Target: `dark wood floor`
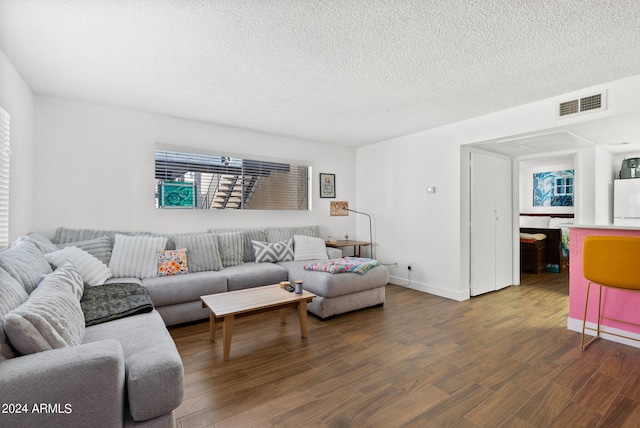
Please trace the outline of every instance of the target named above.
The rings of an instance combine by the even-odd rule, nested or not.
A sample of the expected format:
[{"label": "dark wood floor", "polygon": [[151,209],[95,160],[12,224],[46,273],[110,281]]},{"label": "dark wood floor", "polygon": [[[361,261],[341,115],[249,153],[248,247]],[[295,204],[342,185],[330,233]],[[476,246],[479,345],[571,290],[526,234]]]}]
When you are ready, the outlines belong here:
[{"label": "dark wood floor", "polygon": [[509,427],[640,427],[640,350],[600,339],[584,352],[579,351],[579,334],[567,330],[568,286],[566,274],[524,275],[523,284],[458,303],[398,286],[387,286],[385,307],[354,312],[324,322],[310,317],[308,339],[300,339],[296,313],[291,310],[288,325],[280,325],[277,311],[236,320],[230,362],[222,361],[222,340],[210,343],[207,322],[171,329],[185,366],[185,401],[176,411],[177,427]]}]

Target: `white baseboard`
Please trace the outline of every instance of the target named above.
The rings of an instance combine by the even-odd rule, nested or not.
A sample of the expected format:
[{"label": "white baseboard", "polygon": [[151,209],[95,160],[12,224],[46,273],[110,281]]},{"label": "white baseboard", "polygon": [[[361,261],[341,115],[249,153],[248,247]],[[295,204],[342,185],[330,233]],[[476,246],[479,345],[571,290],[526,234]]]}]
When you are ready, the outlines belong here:
[{"label": "white baseboard", "polygon": [[398,285],[419,291],[454,300],[459,301],[469,300],[470,294],[469,290],[463,291],[457,291],[435,286],[433,285],[417,282],[412,280],[408,285],[408,279],[399,277],[389,276],[389,283],[391,284]]},{"label": "white baseboard", "polygon": [[[640,334],[601,325],[601,329],[600,338],[638,348],[640,348],[640,341],[637,341],[616,336],[606,333],[608,332],[628,336],[640,340]],[[568,317],[567,326],[568,330],[574,331],[580,333],[582,332],[583,319],[576,319]],[[595,336],[596,331],[587,329],[590,328],[596,329],[597,325],[591,322],[586,323],[585,335]]]}]

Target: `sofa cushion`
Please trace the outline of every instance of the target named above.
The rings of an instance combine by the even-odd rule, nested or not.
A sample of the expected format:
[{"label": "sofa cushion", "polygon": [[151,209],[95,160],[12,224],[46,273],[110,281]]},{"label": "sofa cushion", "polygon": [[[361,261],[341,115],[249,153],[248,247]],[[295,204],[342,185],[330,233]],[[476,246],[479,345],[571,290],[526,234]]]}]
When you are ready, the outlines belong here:
[{"label": "sofa cushion", "polygon": [[159,314],[154,311],[87,327],[83,343],[90,343],[113,339],[117,340],[122,346],[126,370],[126,388],[130,414],[135,421],[143,421],[161,416],[177,408],[182,401],[184,392],[184,374],[181,360],[174,343]]},{"label": "sofa cushion", "polygon": [[41,251],[31,241],[23,241],[18,243],[10,248],[0,252],[0,266],[4,269],[23,286],[27,293],[31,293],[38,285],[42,276],[52,272],[51,266]]},{"label": "sofa cushion", "polygon": [[48,253],[54,251],[58,249],[56,245],[51,242],[48,238],[42,235],[35,233],[31,233],[24,236],[20,236],[12,245],[16,244],[23,241],[29,241],[33,243],[43,254]]},{"label": "sofa cushion", "polygon": [[62,227],[58,227],[52,242],[58,245],[62,245],[72,243],[76,243],[103,237],[107,237],[110,238],[111,242],[114,242],[116,233],[122,233],[120,232],[104,230],[86,229],[77,229]]},{"label": "sofa cushion", "polygon": [[173,239],[177,248],[186,248],[188,256],[189,270],[192,273],[221,270],[223,267],[218,247],[218,241],[216,235],[212,233],[204,233],[200,234],[174,235]]},{"label": "sofa cushion", "polygon": [[[28,354],[80,344],[84,335],[85,322],[78,298],[70,288],[68,283],[69,273],[75,269],[68,266],[44,277],[36,289],[30,295],[28,300],[6,315],[4,321],[5,332],[13,347],[22,354]],[[76,271],[72,274],[82,286],[81,277]]]},{"label": "sofa cushion", "polygon": [[132,277],[145,278],[157,276],[157,256],[164,249],[167,242],[167,238],[141,235],[135,236],[116,234],[115,241],[109,265],[109,267],[114,277]]},{"label": "sofa cushion", "polygon": [[113,275],[107,265],[85,251],[72,245],[44,255],[51,265],[58,267],[62,266],[65,262],[70,261],[76,268],[80,274],[84,283],[90,286],[94,286],[101,285]]},{"label": "sofa cushion", "polygon": [[295,253],[294,260],[298,261],[311,260],[328,260],[328,258],[325,241],[321,238],[311,237],[303,235],[294,235],[294,249]]},{"label": "sofa cushion", "polygon": [[216,235],[218,242],[218,246],[221,258],[222,264],[224,267],[235,266],[244,263],[244,234],[241,232],[230,232],[226,233],[220,233]]},{"label": "sofa cushion", "polygon": [[15,357],[15,354],[6,339],[4,331],[3,323],[5,315],[18,307],[27,300],[29,296],[20,283],[5,271],[4,269],[0,268],[0,361]]},{"label": "sofa cushion", "polygon": [[122,277],[120,278],[111,278],[105,282],[105,284],[116,283],[131,283],[135,284],[142,285],[142,280],[138,278],[130,277]]},{"label": "sofa cushion", "polygon": [[[163,237],[167,238],[167,235],[163,234],[159,234],[142,231],[143,232],[133,231],[119,231],[95,229],[76,229],[63,227],[59,227],[57,230],[52,242],[58,245],[72,244],[74,245],[80,242],[94,240],[94,239],[108,237],[111,243],[115,243],[115,236],[118,234],[129,236],[140,236]],[[166,248],[171,249],[168,244]]]},{"label": "sofa cushion", "polygon": [[192,301],[199,301],[202,295],[212,294],[227,291],[227,281],[225,276],[220,272],[209,271],[209,272],[190,273],[187,275],[181,275],[164,277],[146,278],[142,280],[142,285],[144,286],[156,307],[175,304]]},{"label": "sofa cushion", "polygon": [[183,248],[181,249],[161,251],[158,256],[158,267],[157,276],[168,276],[185,274],[189,274],[189,265],[187,257],[187,250]]},{"label": "sofa cushion", "polygon": [[263,242],[259,241],[251,241],[255,256],[255,261],[258,263],[284,261],[292,261],[294,258],[293,239],[289,239],[289,240],[276,243]]},{"label": "sofa cushion", "polygon": [[95,257],[106,265],[108,265],[110,260],[113,244],[110,238],[106,236],[98,237],[98,238],[66,243],[61,245],[61,247],[74,246],[83,250]]},{"label": "sofa cushion", "polygon": [[266,230],[268,242],[279,242],[284,241],[288,239],[292,239],[296,235],[301,235],[315,237],[320,237],[319,226],[315,225],[308,226],[302,226],[280,227],[270,227]]},{"label": "sofa cushion", "polygon": [[228,291],[231,291],[259,286],[266,285],[276,284],[282,281],[288,280],[287,270],[280,266],[270,263],[244,263],[244,264],[227,268],[222,272],[227,279],[227,283]]}]

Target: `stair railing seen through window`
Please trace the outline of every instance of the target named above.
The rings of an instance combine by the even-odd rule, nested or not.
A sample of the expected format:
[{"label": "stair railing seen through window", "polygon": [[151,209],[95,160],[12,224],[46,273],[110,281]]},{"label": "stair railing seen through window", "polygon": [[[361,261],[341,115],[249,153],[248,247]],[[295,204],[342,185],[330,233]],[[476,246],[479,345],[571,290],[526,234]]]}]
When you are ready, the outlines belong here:
[{"label": "stair railing seen through window", "polygon": [[250,159],[242,155],[236,155],[209,153],[195,149],[178,148],[157,144],[155,151],[156,208],[271,210],[310,210],[311,165],[305,162],[274,159]]}]

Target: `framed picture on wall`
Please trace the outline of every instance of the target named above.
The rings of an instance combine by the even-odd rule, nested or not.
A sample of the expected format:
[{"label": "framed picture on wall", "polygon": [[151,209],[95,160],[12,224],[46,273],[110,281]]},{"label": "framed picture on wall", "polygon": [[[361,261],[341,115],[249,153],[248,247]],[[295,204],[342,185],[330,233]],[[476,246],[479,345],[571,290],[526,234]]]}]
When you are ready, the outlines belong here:
[{"label": "framed picture on wall", "polygon": [[158,203],[159,208],[195,208],[197,205],[195,183],[185,182],[163,182],[159,185],[158,194],[159,196]]},{"label": "framed picture on wall", "polygon": [[539,172],[533,174],[533,207],[574,207],[574,169],[557,171]]},{"label": "framed picture on wall", "polygon": [[335,174],[320,173],[320,198],[336,198],[335,187]]}]

